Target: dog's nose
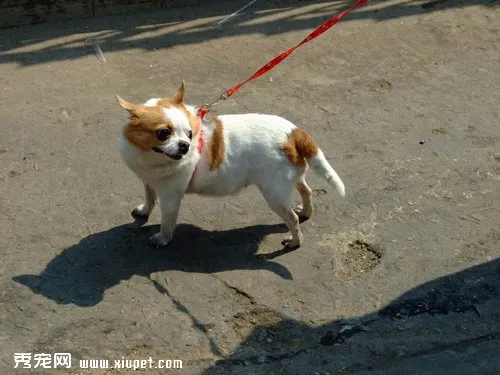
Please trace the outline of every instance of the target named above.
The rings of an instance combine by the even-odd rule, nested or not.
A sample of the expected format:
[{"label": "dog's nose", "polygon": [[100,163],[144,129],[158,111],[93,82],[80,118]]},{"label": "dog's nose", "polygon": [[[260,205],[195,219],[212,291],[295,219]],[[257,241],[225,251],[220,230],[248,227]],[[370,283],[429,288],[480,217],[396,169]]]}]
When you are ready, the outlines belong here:
[{"label": "dog's nose", "polygon": [[186,142],[179,142],[179,146],[178,144],[179,149],[179,153],[184,154],[186,154],[189,150],[190,144]]}]

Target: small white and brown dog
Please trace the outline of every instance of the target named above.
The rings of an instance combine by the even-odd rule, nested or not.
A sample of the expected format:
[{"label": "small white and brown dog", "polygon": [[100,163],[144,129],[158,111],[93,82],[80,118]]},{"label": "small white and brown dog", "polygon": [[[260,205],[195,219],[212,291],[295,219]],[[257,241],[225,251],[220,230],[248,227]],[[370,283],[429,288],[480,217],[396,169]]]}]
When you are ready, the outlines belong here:
[{"label": "small white and brown dog", "polygon": [[[129,112],[130,120],[123,128],[120,149],[126,164],[143,182],[145,190],[145,202],[133,209],[133,216],[150,216],[158,197],[161,210],[161,230],[150,238],[150,244],[159,247],[167,245],[172,239],[181,201],[185,193],[218,196],[234,194],[252,183],[258,187],[272,210],[282,218],[292,235],[282,243],[294,249],[302,244],[303,236],[299,227],[299,216],[307,218],[312,214],[311,190],[304,179],[308,165],[335,187],[341,195],[345,195],[343,182],[325,158],[315,141],[303,130],[281,117],[261,114],[217,115],[209,112],[202,121],[198,117],[196,108],[184,103],[184,82],[175,94],[165,99],[154,98],[141,105],[133,104],[117,96],[120,106]],[[303,203],[299,208],[293,210],[291,197],[294,187],[300,193]]]}]

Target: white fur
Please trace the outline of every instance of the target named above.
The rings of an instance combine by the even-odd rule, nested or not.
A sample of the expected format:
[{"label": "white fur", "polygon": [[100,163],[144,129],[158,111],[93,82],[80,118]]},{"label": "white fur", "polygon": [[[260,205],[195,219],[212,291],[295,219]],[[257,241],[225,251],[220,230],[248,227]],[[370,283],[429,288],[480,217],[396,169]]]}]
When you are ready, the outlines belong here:
[{"label": "white fur", "polygon": [[[137,149],[122,136],[121,143],[121,153],[128,166],[135,172],[145,185],[145,202],[134,210],[135,214],[146,216],[150,214],[158,196],[162,213],[161,231],[151,238],[151,243],[157,246],[164,246],[171,240],[181,200],[185,193],[219,196],[235,194],[247,185],[254,184],[259,188],[270,207],[282,218],[291,232],[292,237],[284,242],[290,247],[299,247],[303,241],[299,226],[297,214],[309,217],[312,212],[311,191],[304,178],[307,167],[299,167],[292,165],[281,148],[287,142],[288,136],[296,126],[279,116],[256,114],[218,116],[223,125],[223,130],[225,153],[223,161],[217,170],[210,172],[207,147],[216,124],[204,120],[202,134],[205,143],[201,155],[197,152],[198,136],[192,138],[189,152],[179,160],[173,160],[164,155],[153,152],[144,152]],[[308,163],[323,177],[333,184],[343,197],[345,193],[344,185],[320,150],[315,157],[309,158]],[[170,108],[164,110],[165,116],[174,123],[179,132],[177,136],[182,137],[189,125],[188,119],[182,111]],[[297,213],[292,208],[291,196],[294,188],[298,189],[304,204]],[[155,105],[159,99],[150,99],[145,105]],[[197,109],[187,105],[188,110],[195,115]]]},{"label": "white fur", "polygon": [[149,107],[152,106],[156,106],[157,104],[161,99],[159,98],[154,98],[150,99],[144,103],[144,105]]}]

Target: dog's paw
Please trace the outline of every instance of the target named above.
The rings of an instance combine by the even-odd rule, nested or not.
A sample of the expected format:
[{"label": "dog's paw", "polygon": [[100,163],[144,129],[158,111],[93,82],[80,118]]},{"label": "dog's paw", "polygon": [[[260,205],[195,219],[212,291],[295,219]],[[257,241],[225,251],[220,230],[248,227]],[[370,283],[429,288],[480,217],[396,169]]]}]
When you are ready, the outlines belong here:
[{"label": "dog's paw", "polygon": [[312,214],[312,209],[305,209],[302,205],[298,205],[294,210],[295,214],[296,213],[300,219],[305,220],[309,219]]},{"label": "dog's paw", "polygon": [[290,249],[296,249],[300,247],[301,245],[302,244],[298,241],[295,241],[291,238],[285,238],[281,243],[281,244]]},{"label": "dog's paw", "polygon": [[135,218],[148,218],[151,212],[148,207],[147,208],[145,204],[141,204],[136,207],[135,207],[131,213],[131,215]]},{"label": "dog's paw", "polygon": [[167,246],[170,241],[170,239],[168,239],[161,233],[157,233],[155,234],[149,238],[148,244],[153,247],[158,248],[164,247]]}]

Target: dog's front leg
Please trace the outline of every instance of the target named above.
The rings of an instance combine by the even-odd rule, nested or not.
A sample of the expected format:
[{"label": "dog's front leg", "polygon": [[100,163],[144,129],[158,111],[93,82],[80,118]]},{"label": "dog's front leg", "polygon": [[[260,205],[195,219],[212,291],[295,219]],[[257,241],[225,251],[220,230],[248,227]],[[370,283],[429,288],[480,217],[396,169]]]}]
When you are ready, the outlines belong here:
[{"label": "dog's front leg", "polygon": [[173,194],[170,190],[169,192],[159,190],[159,194],[161,214],[161,228],[159,233],[157,233],[150,238],[149,242],[152,246],[159,247],[166,246],[171,241],[176,224],[180,203],[182,199],[182,195]]},{"label": "dog's front leg", "polygon": [[156,203],[156,193],[152,187],[144,183],[145,195],[145,203],[137,206],[132,212],[132,216],[137,217],[149,217]]}]

